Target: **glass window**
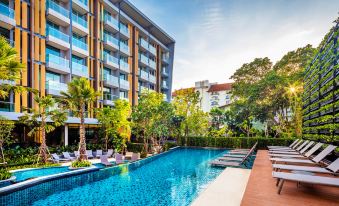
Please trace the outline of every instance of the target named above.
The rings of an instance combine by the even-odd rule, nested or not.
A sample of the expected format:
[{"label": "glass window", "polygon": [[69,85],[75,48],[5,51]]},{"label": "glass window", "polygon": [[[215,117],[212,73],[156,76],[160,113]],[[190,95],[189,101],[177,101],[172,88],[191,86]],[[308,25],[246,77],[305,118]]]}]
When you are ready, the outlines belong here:
[{"label": "glass window", "polygon": [[48,71],[46,73],[46,81],[50,81],[48,80],[52,81],[61,82],[61,75],[59,74]]},{"label": "glass window", "polygon": [[55,48],[51,46],[47,45],[46,48],[46,55],[51,54],[57,56],[61,57],[59,56],[61,56],[60,51],[60,49]]},{"label": "glass window", "polygon": [[74,55],[72,55],[72,61],[80,64],[85,65],[85,59],[82,58]]},{"label": "glass window", "polygon": [[126,74],[120,73],[120,79],[127,80],[127,75]]},{"label": "glass window", "polygon": [[125,91],[120,91],[120,98],[128,98],[127,92]]}]

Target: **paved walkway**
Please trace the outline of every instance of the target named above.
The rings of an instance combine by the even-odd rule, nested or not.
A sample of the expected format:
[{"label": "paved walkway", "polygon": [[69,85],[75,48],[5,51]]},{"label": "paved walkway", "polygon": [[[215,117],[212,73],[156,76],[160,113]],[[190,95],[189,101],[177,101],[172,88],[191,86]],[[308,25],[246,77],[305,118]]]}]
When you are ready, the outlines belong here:
[{"label": "paved walkway", "polygon": [[233,168],[226,168],[207,188],[206,190],[202,192],[199,196],[192,204],[192,206],[218,206],[222,205],[233,206],[239,206],[241,202],[251,171],[251,170],[247,169]]},{"label": "paved walkway", "polygon": [[326,205],[327,206],[334,205],[339,206],[339,188],[315,185],[301,185],[301,187],[297,188],[296,183],[287,181],[284,184],[282,191],[280,195],[277,194],[277,187],[275,186],[276,180],[272,176],[272,167],[268,157],[268,150],[260,150],[257,154],[247,186],[241,205],[244,206],[283,206],[299,206],[303,205],[312,206]]}]

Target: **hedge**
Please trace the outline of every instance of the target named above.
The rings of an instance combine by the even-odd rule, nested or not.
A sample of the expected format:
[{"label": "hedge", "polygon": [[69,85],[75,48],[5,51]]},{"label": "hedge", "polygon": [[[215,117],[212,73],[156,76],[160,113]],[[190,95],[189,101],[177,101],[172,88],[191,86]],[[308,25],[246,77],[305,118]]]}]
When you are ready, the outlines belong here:
[{"label": "hedge", "polygon": [[[127,150],[130,152],[137,152],[142,153],[142,152],[144,148],[144,144],[142,143],[133,143],[129,142],[128,144],[127,142]],[[168,142],[166,143],[165,143],[164,147],[164,151],[166,151],[171,148],[177,146],[177,144],[176,143]],[[148,146],[151,147],[151,145]]]},{"label": "hedge", "polygon": [[[280,145],[285,146],[287,146],[292,143],[295,139],[296,138],[277,138],[255,137],[215,137],[217,138],[211,137],[188,137],[187,140],[187,146],[202,147],[206,147],[229,148],[250,148],[256,143],[254,142],[258,142],[258,148],[261,149],[267,149],[267,146],[275,145],[280,146]],[[185,138],[181,138],[179,145],[184,146],[185,146]]]}]

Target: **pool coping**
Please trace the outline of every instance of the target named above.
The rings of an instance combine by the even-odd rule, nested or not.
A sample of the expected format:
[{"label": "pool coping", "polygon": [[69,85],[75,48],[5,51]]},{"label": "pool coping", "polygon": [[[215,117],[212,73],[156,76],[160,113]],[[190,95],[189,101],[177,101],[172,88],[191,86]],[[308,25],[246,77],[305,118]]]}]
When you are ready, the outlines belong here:
[{"label": "pool coping", "polygon": [[[172,148],[171,148],[167,151],[157,154],[138,160],[132,162],[128,162],[123,164],[116,165],[109,167],[99,168],[93,165],[91,167],[77,170],[50,175],[39,177],[29,180],[27,180],[20,182],[7,186],[0,188],[0,195],[8,195],[14,192],[21,190],[40,184],[54,180],[82,174],[102,170],[106,170],[111,169],[117,167],[123,167],[121,166],[127,167],[130,165],[135,164],[139,164],[144,161],[147,161],[151,159],[156,158],[180,148],[185,148],[183,147],[177,146]],[[43,169],[41,168],[27,168],[23,169],[18,169],[21,171],[30,170]],[[58,167],[68,167],[66,166],[55,166]],[[52,167],[45,167],[48,168],[54,168]]]}]

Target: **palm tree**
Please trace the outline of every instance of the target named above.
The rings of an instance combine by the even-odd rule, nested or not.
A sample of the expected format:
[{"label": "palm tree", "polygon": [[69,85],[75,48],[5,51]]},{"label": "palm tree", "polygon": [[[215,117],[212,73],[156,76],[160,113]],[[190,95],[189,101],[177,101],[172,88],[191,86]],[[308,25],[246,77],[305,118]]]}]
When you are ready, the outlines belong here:
[{"label": "palm tree", "polygon": [[14,86],[14,85],[10,83],[17,80],[21,78],[21,72],[24,67],[24,65],[20,63],[20,60],[17,55],[17,51],[10,45],[5,37],[1,36],[0,37],[0,80],[4,80],[2,84],[0,86],[0,98],[4,98],[8,96],[10,90],[12,90],[16,92],[20,92],[24,90],[25,88],[21,86]]},{"label": "palm tree", "polygon": [[68,85],[68,92],[61,92],[62,97],[61,101],[63,102],[65,107],[75,114],[74,115],[80,118],[80,126],[79,131],[80,135],[79,150],[79,161],[87,160],[86,149],[85,126],[84,121],[85,123],[85,113],[86,105],[88,109],[90,104],[95,102],[99,94],[92,88],[88,79],[81,77],[83,78],[74,78]]},{"label": "palm tree", "polygon": [[46,138],[46,134],[52,132],[57,127],[62,125],[67,118],[66,112],[60,111],[56,109],[52,109],[56,104],[55,100],[52,96],[48,95],[43,97],[35,96],[34,99],[39,106],[39,110],[30,109],[26,109],[29,113],[25,112],[24,116],[19,117],[19,120],[26,125],[31,129],[28,135],[30,136],[37,133],[41,132],[41,144],[39,150],[38,158],[40,158],[45,165],[47,162],[47,158],[48,156],[47,151]]}]

